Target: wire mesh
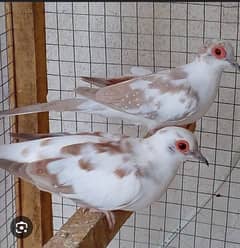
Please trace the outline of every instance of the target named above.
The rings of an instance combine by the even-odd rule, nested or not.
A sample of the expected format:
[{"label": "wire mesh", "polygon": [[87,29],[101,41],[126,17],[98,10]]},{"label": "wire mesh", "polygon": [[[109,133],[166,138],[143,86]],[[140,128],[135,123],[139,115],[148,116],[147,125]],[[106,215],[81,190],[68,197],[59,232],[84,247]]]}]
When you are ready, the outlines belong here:
[{"label": "wire mesh", "polygon": [[[171,68],[192,61],[199,47],[206,39],[221,38],[231,41],[239,61],[240,46],[239,39],[239,2],[185,2],[181,3],[145,2],[81,2],[55,3],[45,3],[47,44],[49,99],[62,99],[74,96],[72,89],[78,86],[86,86],[79,80],[79,76],[86,76],[111,77],[129,73],[132,66],[139,65],[154,71],[167,68]],[[236,71],[230,69],[223,72],[220,89],[214,103],[208,112],[197,124],[197,135],[203,152],[211,163],[209,169],[196,162],[187,162],[179,170],[175,179],[164,196],[150,207],[134,214],[124,225],[109,246],[110,248],[141,247],[197,248],[201,247],[218,248],[236,248],[240,246],[240,200],[239,187],[240,169],[238,164],[231,172],[231,165],[239,152],[240,136],[240,76]],[[50,113],[50,129],[55,132],[64,131],[103,131],[134,136],[141,136],[141,128],[115,118],[104,118],[97,116],[78,113]],[[78,207],[70,201],[54,197],[53,207],[54,213],[54,224],[55,232]]]},{"label": "wire mesh", "polygon": [[[4,247],[11,248],[16,247],[16,240],[12,234],[10,230],[10,224],[12,220],[16,215],[15,204],[15,184],[14,177],[4,170],[0,169],[0,248],[6,248]],[[6,30],[6,21],[8,13],[6,13],[5,9],[5,5],[2,1],[0,4],[0,110],[4,110],[9,109],[10,101],[9,83],[11,79],[9,75],[8,67],[13,63],[8,56],[8,51],[12,48],[12,44],[7,43],[7,37],[11,30]],[[5,144],[11,142],[9,133],[14,124],[10,122],[8,118],[3,118],[5,119],[0,119],[0,144]]]}]

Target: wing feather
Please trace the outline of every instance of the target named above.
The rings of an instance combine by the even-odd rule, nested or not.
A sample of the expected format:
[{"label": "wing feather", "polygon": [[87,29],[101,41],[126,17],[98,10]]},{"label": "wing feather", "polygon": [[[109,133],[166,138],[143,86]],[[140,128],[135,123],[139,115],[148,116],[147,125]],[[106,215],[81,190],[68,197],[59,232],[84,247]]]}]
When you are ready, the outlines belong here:
[{"label": "wing feather", "polygon": [[130,114],[141,116],[150,119],[156,119],[163,121],[181,120],[193,114],[197,109],[199,99],[196,91],[192,89],[188,82],[186,73],[177,68],[170,71],[165,71],[154,74],[134,78],[124,82],[98,89],[80,88],[77,93],[86,97],[94,101],[102,104],[116,110]]},{"label": "wing feather", "polygon": [[130,75],[128,76],[124,76],[112,78],[104,79],[105,78],[89,77],[80,77],[81,80],[88,83],[101,87],[104,87],[117,84],[122,82],[127,81],[135,77]]},{"label": "wing feather", "polygon": [[[7,170],[14,175],[30,182],[42,190],[62,195],[68,198],[74,199],[87,207],[91,207],[108,210],[117,209],[133,201],[138,198],[139,192],[141,192],[141,185],[136,173],[137,167],[131,156],[131,146],[127,137],[120,140],[111,136],[101,137],[97,135],[90,136],[86,135],[79,135],[47,138],[2,146],[3,150],[0,159],[0,167]],[[23,155],[19,159],[15,156],[16,161],[11,157],[5,155],[15,148],[18,149],[18,153]],[[28,143],[27,156],[22,154]]]}]

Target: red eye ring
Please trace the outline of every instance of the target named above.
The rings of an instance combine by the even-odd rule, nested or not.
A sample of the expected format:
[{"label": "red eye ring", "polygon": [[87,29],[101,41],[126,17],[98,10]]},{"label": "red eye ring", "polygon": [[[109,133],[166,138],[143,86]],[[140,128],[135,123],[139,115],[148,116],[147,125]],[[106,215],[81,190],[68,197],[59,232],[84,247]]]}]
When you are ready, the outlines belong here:
[{"label": "red eye ring", "polygon": [[185,140],[177,140],[175,144],[176,145],[176,149],[181,152],[184,153],[188,152],[189,150],[189,143]]},{"label": "red eye ring", "polygon": [[214,47],[213,47],[211,52],[213,56],[217,58],[218,59],[222,59],[226,57],[226,51],[224,47],[222,46],[216,46]]}]

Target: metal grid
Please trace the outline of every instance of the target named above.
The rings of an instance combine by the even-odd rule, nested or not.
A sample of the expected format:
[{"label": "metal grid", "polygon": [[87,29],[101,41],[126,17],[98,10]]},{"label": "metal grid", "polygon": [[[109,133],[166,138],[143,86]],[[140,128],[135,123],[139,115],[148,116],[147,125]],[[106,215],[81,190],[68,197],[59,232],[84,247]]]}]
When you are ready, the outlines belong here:
[{"label": "metal grid", "polygon": [[[74,96],[71,89],[84,84],[79,80],[79,76],[85,75],[109,77],[129,73],[131,66],[139,65],[155,71],[165,68],[170,68],[192,61],[198,48],[206,38],[221,38],[232,41],[239,62],[240,47],[239,2],[213,2],[163,3],[131,2],[90,2],[74,3],[46,3],[46,22],[48,67],[49,99],[62,99]],[[203,152],[208,158],[211,166],[207,168],[196,162],[188,162],[183,165],[165,195],[157,202],[147,209],[137,212],[126,223],[108,247],[114,248],[133,247],[162,247],[164,241],[164,247],[179,248],[198,248],[202,247],[217,248],[236,248],[240,246],[240,199],[239,188],[240,168],[238,164],[229,176],[234,159],[240,148],[240,75],[231,69],[223,73],[220,87],[217,98],[209,111],[197,124],[197,135]],[[103,131],[134,136],[142,135],[140,128],[117,119],[77,113],[50,113],[50,125],[51,131]],[[54,226],[56,231],[76,209],[76,205],[69,201],[54,197],[53,207],[54,213]]]},{"label": "metal grid", "polygon": [[[15,184],[14,177],[4,170],[0,169],[0,248],[9,248],[16,247],[16,239],[11,233],[10,228],[10,224],[12,220],[16,215],[15,204]],[[12,48],[11,44],[7,44],[7,38],[8,32],[11,32],[11,30],[6,30],[6,24],[7,14],[9,14],[5,12],[5,4],[0,2],[0,110],[4,110],[9,109],[10,102],[9,85],[11,78],[9,78],[8,67],[14,62],[9,60],[8,55],[8,51]],[[10,143],[10,137],[9,133],[14,124],[10,123],[8,118],[0,119],[0,144]]]}]

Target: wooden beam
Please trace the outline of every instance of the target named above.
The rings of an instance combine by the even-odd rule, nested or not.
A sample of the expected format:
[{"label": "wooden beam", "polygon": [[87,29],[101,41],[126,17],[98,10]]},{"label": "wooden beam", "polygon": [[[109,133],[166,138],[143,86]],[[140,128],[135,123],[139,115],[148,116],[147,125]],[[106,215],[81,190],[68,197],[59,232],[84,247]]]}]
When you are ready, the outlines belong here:
[{"label": "wooden beam", "polygon": [[122,211],[113,211],[116,218],[116,224],[113,230],[109,231],[106,219],[104,215],[100,213],[90,213],[88,212],[84,213],[80,208],[61,228],[56,234],[43,248],[60,248],[58,247],[66,248],[64,247],[73,248],[105,248],[110,242],[116,234],[127,219],[131,216],[132,212]]},{"label": "wooden beam", "polygon": [[[8,42],[12,42],[12,55],[13,62],[9,66],[9,70],[13,75],[13,81],[11,84],[10,90],[14,92],[14,97],[12,97],[16,107],[22,106],[39,102],[45,102],[47,91],[47,80],[45,34],[45,23],[44,2],[32,3],[34,2],[18,2],[12,3],[6,3],[6,10],[8,14],[7,23],[7,30],[12,30],[11,35],[8,39]],[[17,215],[21,215],[26,216],[32,220],[33,224],[33,233],[28,237],[19,241],[18,245],[25,248],[28,247],[40,248],[47,242],[52,235],[53,231],[52,224],[52,207],[50,194],[44,192],[40,192],[36,187],[26,182],[19,180],[16,191],[18,195],[16,204],[17,208]],[[48,113],[35,114],[16,117],[16,131],[21,132],[34,133],[41,132],[49,132],[48,121]]]}]

